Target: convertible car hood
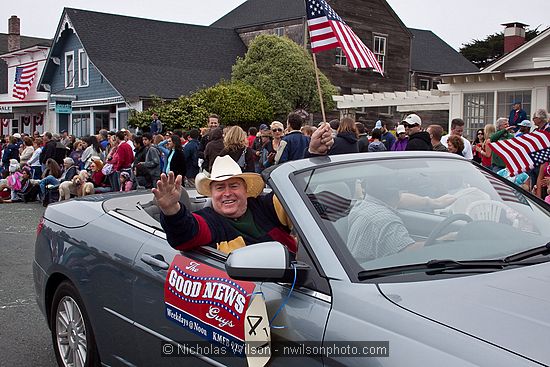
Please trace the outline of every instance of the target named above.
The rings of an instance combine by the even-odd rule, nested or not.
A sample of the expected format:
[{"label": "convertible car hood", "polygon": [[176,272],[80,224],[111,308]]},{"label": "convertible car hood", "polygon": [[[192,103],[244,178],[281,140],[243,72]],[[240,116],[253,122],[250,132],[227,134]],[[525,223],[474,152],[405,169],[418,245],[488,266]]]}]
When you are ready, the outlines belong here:
[{"label": "convertible car hood", "polygon": [[550,335],[550,263],[536,265],[486,274],[460,277],[449,279],[410,283],[379,284],[381,291],[386,297],[399,306],[423,316],[541,363],[550,364],[550,349],[546,338]]}]

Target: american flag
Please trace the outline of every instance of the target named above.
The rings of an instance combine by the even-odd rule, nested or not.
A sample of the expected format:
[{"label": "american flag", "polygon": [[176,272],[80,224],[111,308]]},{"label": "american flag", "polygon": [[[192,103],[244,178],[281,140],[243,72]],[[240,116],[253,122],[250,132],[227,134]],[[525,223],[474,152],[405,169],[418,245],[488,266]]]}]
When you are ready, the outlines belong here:
[{"label": "american flag", "polygon": [[306,0],[306,7],[309,31],[310,35],[312,52],[316,53],[322,51],[339,47],[342,49],[349,62],[350,68],[372,68],[383,75],[383,70],[378,61],[376,56],[360,39],[351,29],[326,2],[325,0]]},{"label": "american flag", "polygon": [[34,62],[23,66],[16,67],[15,78],[13,89],[13,97],[17,98],[21,100],[25,99],[27,94],[30,89],[35,77],[37,70],[38,63]]},{"label": "american flag", "polygon": [[525,134],[514,138],[491,143],[490,145],[493,152],[497,154],[504,162],[512,175],[516,175],[520,173],[525,172],[531,169],[535,166],[550,161],[550,133],[546,131],[538,130],[531,133]]},{"label": "american flag", "polygon": [[353,201],[332,192],[326,191],[320,191],[322,192],[307,195],[313,205],[320,216],[322,218],[333,222],[348,215],[353,205]]}]

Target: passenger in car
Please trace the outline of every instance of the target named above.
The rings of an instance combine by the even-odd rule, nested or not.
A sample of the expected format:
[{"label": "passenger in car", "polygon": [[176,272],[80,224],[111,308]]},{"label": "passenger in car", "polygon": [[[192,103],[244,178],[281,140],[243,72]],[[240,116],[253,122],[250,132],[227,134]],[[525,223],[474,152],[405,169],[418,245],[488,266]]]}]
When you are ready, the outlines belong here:
[{"label": "passenger in car", "polygon": [[[215,158],[210,177],[201,173],[197,176],[196,185],[198,193],[212,198],[212,206],[204,208],[193,213],[179,202],[182,186],[182,177],[171,172],[167,175],[163,174],[153,192],[161,212],[161,223],[170,245],[179,250],[186,250],[205,245],[216,245],[219,250],[228,253],[237,248],[256,243],[268,241],[278,241],[285,245],[291,252],[296,253],[297,249],[296,239],[290,235],[291,223],[274,193],[261,195],[265,186],[262,177],[256,173],[243,173],[237,163],[229,156]],[[311,154],[325,154],[333,143],[331,128],[325,124],[313,134],[309,148]]]},{"label": "passenger in car", "polygon": [[348,217],[349,230],[346,245],[355,258],[365,261],[391,255],[406,249],[413,249],[423,247],[424,241],[414,241],[396,209],[401,208],[424,210],[430,211],[450,206],[457,198],[447,194],[437,198],[424,197],[412,193],[400,192],[399,188],[395,187],[382,180],[378,182],[372,181],[366,185],[366,194],[363,200],[358,201],[351,210]]}]

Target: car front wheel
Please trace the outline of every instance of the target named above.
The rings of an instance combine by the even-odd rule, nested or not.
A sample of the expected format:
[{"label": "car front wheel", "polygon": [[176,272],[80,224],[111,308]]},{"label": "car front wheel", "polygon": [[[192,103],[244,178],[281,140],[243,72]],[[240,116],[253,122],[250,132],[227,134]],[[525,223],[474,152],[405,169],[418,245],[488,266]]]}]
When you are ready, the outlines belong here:
[{"label": "car front wheel", "polygon": [[59,366],[70,367],[85,367],[100,366],[99,358],[95,341],[90,322],[82,301],[76,289],[72,283],[65,281],[58,286],[54,295],[51,310],[51,331],[53,344],[57,361]]}]

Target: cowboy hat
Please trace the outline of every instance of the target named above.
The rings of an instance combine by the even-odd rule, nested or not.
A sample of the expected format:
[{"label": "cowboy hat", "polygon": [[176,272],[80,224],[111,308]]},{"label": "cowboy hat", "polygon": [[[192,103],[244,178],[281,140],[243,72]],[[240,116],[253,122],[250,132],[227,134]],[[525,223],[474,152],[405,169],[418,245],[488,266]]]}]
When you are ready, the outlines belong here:
[{"label": "cowboy hat", "polygon": [[247,194],[248,197],[256,197],[261,194],[264,188],[265,184],[260,174],[254,173],[242,173],[241,169],[237,163],[229,155],[217,157],[213,164],[210,177],[203,173],[198,174],[195,179],[196,188],[199,194],[206,196],[212,196],[210,185],[213,182],[217,182],[224,181],[231,178],[237,177],[242,179],[246,182]]}]

